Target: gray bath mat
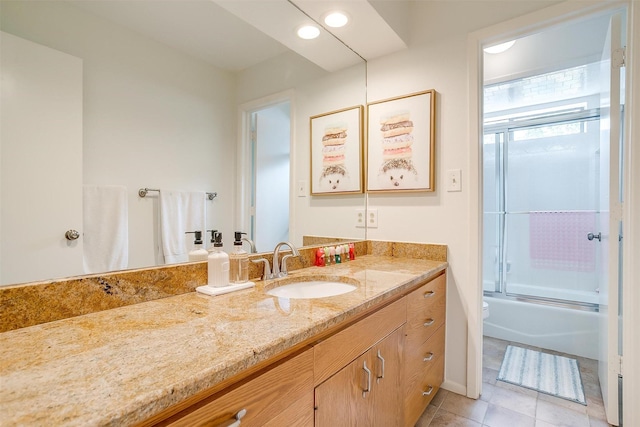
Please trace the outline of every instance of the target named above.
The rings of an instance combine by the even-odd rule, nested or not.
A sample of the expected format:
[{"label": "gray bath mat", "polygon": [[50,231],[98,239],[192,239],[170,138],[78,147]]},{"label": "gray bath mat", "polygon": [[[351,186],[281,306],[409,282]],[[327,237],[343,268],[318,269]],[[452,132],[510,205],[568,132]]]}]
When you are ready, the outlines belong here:
[{"label": "gray bath mat", "polygon": [[576,359],[544,353],[537,351],[509,345],[506,350],[504,357],[497,379],[501,381],[513,384],[586,405],[585,397],[578,364]]}]

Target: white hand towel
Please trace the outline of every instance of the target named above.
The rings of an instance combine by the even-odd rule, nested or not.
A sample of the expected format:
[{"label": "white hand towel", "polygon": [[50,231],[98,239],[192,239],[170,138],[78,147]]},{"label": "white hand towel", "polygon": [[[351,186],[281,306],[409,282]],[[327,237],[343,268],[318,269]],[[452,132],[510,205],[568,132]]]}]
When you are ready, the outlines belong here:
[{"label": "white hand towel", "polygon": [[126,269],[128,265],[128,207],[126,186],[83,186],[83,263],[85,273],[99,273],[109,271]]},{"label": "white hand towel", "polygon": [[205,224],[206,192],[191,192],[160,189],[160,217],[162,245],[165,263],[168,264],[188,261],[188,252],[194,249],[195,234],[184,234],[189,231],[203,231],[203,241],[206,235]]}]

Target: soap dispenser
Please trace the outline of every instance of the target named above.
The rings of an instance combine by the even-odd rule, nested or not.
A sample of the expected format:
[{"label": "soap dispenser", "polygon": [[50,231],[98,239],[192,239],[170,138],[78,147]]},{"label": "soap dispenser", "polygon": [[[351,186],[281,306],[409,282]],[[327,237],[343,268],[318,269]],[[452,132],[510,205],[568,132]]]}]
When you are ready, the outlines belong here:
[{"label": "soap dispenser", "polygon": [[229,257],[222,249],[223,245],[222,240],[222,233],[217,231],[213,233],[214,241],[214,249],[208,256],[208,285],[215,287],[223,287],[229,285]]},{"label": "soap dispenser", "polygon": [[201,231],[193,231],[191,232],[185,232],[185,234],[195,234],[195,238],[194,242],[195,248],[188,253],[188,259],[190,262],[197,261],[207,261],[209,252],[203,248],[202,233]]},{"label": "soap dispenser", "polygon": [[234,251],[230,253],[229,257],[230,263],[230,284],[237,284],[246,283],[248,280],[248,253],[242,248],[242,236],[247,234],[243,232],[235,232]]}]

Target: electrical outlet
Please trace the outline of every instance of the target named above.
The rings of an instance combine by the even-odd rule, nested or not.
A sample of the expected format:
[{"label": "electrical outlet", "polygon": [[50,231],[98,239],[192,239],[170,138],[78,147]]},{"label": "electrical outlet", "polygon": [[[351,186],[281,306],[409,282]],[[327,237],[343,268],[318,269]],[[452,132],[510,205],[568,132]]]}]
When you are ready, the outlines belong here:
[{"label": "electrical outlet", "polygon": [[355,226],[358,228],[365,228],[365,210],[363,209],[356,209],[356,221]]},{"label": "electrical outlet", "polygon": [[447,192],[461,192],[461,169],[452,169],[447,171]]},{"label": "electrical outlet", "polygon": [[377,228],[378,226],[378,213],[377,209],[368,209],[367,212],[367,227],[370,228]]},{"label": "electrical outlet", "polygon": [[306,197],[308,193],[308,182],[305,180],[298,180],[297,191],[298,197]]}]

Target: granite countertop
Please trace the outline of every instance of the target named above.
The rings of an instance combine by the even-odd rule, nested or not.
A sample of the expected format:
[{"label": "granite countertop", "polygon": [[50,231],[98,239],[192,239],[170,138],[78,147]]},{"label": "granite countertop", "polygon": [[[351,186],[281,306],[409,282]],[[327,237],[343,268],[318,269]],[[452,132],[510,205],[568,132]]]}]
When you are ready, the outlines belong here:
[{"label": "granite countertop", "polygon": [[334,275],[356,280],[357,290],[338,296],[309,300],[279,300],[264,293],[275,281],[259,282],[256,288],[214,297],[202,295],[194,292],[0,333],[0,426],[29,425],[134,425],[263,361],[267,360],[349,318],[399,295],[423,280],[434,276],[446,268],[447,262],[367,255],[350,262],[324,267],[311,267],[299,270],[289,276]]}]

